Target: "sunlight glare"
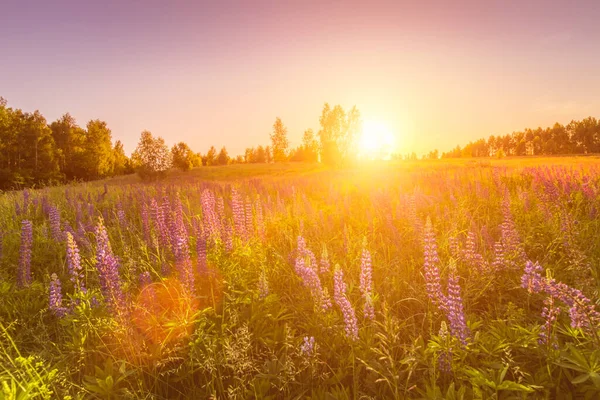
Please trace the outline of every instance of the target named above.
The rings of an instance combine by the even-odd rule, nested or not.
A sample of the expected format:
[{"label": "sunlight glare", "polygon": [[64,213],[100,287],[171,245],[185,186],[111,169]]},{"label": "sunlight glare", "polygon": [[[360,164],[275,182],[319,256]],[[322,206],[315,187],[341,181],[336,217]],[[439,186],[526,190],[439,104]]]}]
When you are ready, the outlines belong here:
[{"label": "sunlight glare", "polygon": [[386,124],[378,121],[364,121],[362,133],[359,142],[359,157],[365,159],[390,159],[396,143],[396,137]]}]

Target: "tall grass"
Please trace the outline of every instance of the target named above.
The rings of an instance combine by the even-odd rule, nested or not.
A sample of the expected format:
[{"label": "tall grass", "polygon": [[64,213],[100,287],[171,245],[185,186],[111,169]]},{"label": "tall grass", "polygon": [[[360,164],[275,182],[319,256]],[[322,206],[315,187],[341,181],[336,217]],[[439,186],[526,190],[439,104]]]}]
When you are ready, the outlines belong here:
[{"label": "tall grass", "polygon": [[[335,171],[298,164],[205,168],[147,185],[130,176],[106,182],[9,193],[0,196],[0,228],[2,243],[0,270],[0,399],[51,398],[134,398],[152,399],[219,398],[593,398],[600,396],[600,346],[598,338],[600,170],[596,159],[555,158],[522,165],[514,160],[412,162],[375,164]],[[23,220],[32,224],[30,282],[22,279],[28,240],[23,233]]]}]

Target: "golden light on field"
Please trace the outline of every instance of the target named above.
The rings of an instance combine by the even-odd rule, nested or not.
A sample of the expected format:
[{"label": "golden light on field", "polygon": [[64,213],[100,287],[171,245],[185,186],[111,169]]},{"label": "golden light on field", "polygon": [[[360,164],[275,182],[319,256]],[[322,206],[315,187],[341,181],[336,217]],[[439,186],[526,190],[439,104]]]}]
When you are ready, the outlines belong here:
[{"label": "golden light on field", "polygon": [[358,153],[360,158],[367,159],[389,159],[395,148],[397,138],[389,127],[381,121],[368,120],[363,123],[363,129],[358,144]]}]

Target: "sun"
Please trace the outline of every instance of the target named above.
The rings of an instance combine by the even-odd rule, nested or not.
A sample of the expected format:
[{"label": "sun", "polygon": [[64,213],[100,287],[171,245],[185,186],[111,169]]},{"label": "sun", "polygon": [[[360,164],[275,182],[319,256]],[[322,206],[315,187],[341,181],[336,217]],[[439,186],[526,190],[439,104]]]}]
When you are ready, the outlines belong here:
[{"label": "sun", "polygon": [[394,150],[396,142],[396,137],[385,123],[378,121],[368,121],[363,122],[363,128],[358,143],[358,154],[360,158],[367,159],[389,159]]}]

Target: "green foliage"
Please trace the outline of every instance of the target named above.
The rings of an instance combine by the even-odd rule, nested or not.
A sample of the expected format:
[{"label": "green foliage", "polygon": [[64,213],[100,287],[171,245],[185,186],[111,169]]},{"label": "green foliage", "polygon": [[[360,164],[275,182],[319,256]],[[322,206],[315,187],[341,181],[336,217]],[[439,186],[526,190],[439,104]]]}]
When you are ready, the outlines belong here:
[{"label": "green foliage", "polygon": [[113,148],[110,130],[105,122],[98,120],[91,120],[85,129],[80,128],[73,117],[67,113],[49,125],[39,111],[31,113],[7,107],[7,102],[0,97],[0,189],[14,189],[26,187],[52,185],[68,180],[91,180],[131,172],[131,167],[120,142],[115,143]]},{"label": "green foliage", "polygon": [[273,126],[273,131],[270,136],[272,144],[271,149],[272,147],[273,161],[276,162],[282,162],[287,160],[287,154],[289,143],[287,136],[287,129],[278,116]]},{"label": "green foliage", "polygon": [[348,164],[356,153],[356,141],[362,129],[362,123],[359,110],[354,106],[347,113],[339,104],[331,108],[329,104],[325,103],[319,120],[321,127],[318,133],[320,141],[320,151],[321,161],[326,164],[333,165]]},{"label": "green foliage", "polygon": [[136,149],[132,155],[132,160],[135,170],[142,180],[155,180],[164,177],[172,164],[172,154],[161,137],[154,138],[149,131],[142,131],[140,140]]},{"label": "green foliage", "polygon": [[565,126],[557,122],[552,127],[532,129],[528,128],[523,131],[514,132],[503,136],[496,136],[492,135],[487,139],[480,139],[474,142],[470,142],[462,148],[458,146],[451,151],[442,154],[442,158],[479,157],[490,157],[495,156],[499,158],[506,156],[549,155],[585,154],[600,153],[600,121],[593,117],[589,117],[579,121],[572,121]]}]

